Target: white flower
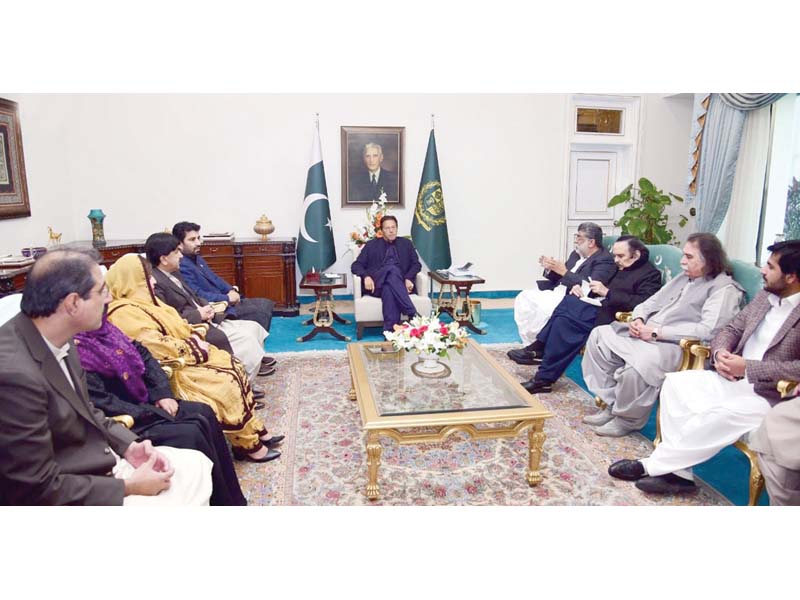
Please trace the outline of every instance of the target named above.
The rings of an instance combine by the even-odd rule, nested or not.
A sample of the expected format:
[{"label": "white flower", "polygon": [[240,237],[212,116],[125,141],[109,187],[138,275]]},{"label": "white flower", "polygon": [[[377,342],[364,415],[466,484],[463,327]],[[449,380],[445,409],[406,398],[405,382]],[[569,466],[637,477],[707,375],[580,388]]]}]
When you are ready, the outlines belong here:
[{"label": "white flower", "polygon": [[468,333],[456,323],[445,324],[438,320],[438,316],[428,317],[417,316],[400,326],[394,331],[385,331],[384,335],[387,340],[391,341],[396,349],[402,349],[408,351],[413,351],[419,354],[436,354],[440,356],[445,356],[449,348],[455,348],[459,353],[463,349]]}]

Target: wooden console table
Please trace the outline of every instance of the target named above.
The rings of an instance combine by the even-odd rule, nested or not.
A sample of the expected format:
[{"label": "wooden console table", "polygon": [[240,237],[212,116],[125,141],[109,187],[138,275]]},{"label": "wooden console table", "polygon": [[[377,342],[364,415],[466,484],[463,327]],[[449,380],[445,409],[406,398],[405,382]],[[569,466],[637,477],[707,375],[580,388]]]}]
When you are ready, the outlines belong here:
[{"label": "wooden console table", "polygon": [[[231,242],[204,242],[201,253],[212,269],[221,277],[233,285],[237,285],[244,296],[269,298],[275,302],[274,314],[280,316],[298,316],[299,304],[297,300],[296,269],[296,238],[273,238],[263,241],[259,238],[238,238]],[[109,267],[120,257],[130,252],[144,253],[144,239],[134,240],[110,240],[105,246],[96,248],[101,255],[101,264]],[[22,290],[28,268],[0,271],[0,296]],[[61,245],[66,248],[92,248],[92,241],[77,241]]]}]

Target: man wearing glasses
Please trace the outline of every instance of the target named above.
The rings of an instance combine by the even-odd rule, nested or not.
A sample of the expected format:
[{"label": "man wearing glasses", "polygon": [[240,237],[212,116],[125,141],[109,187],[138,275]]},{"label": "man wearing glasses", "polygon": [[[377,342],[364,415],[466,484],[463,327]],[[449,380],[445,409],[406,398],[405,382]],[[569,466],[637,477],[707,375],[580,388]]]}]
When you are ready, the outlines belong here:
[{"label": "man wearing glasses", "polygon": [[602,229],[596,223],[586,222],[580,224],[574,239],[574,249],[565,263],[552,257],[540,256],[539,263],[544,269],[544,279],[537,281],[537,289],[523,291],[516,297],[514,307],[514,316],[521,339],[527,345],[523,348],[510,350],[507,355],[518,364],[533,365],[537,359],[542,359],[544,348],[536,338],[549,319],[556,307],[574,285],[579,285],[584,281],[598,281],[606,285],[617,270],[613,257],[602,245]]}]

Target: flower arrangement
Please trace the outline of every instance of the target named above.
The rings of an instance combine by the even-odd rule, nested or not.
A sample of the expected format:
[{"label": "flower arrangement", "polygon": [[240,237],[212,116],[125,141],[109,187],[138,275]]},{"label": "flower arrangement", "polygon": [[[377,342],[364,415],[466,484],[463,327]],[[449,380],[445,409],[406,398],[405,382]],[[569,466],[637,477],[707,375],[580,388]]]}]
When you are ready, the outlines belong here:
[{"label": "flower arrangement", "polygon": [[358,227],[350,234],[349,247],[352,249],[362,246],[371,240],[376,238],[382,237],[382,233],[380,229],[380,221],[388,212],[386,206],[387,198],[385,193],[382,193],[378,200],[373,201],[369,208],[366,211],[366,222]]},{"label": "flower arrangement", "polygon": [[466,343],[468,335],[467,331],[459,326],[458,322],[442,323],[437,315],[429,317],[416,316],[410,321],[394,327],[394,331],[384,331],[384,337],[393,343],[395,349],[400,350],[413,351],[421,355],[436,355],[440,357],[448,357],[447,350],[452,348],[461,354]]}]

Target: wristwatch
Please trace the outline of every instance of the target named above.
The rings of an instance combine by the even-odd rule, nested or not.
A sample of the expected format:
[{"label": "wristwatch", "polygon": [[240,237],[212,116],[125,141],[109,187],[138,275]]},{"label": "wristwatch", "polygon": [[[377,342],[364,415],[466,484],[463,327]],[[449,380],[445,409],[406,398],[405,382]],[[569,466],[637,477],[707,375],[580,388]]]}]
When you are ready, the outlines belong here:
[{"label": "wristwatch", "polygon": [[652,341],[656,341],[658,337],[657,329],[654,329],[651,333],[651,335],[650,336]]}]

